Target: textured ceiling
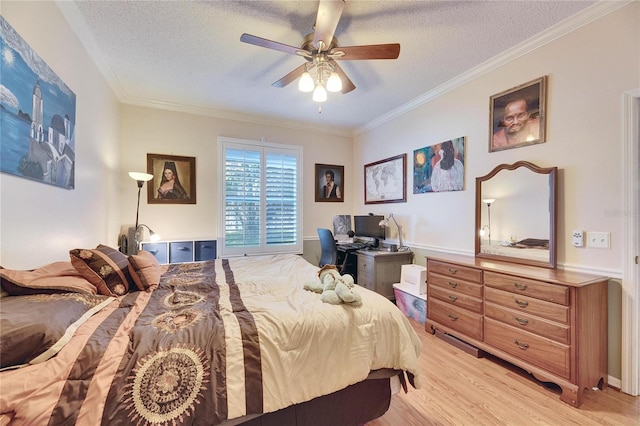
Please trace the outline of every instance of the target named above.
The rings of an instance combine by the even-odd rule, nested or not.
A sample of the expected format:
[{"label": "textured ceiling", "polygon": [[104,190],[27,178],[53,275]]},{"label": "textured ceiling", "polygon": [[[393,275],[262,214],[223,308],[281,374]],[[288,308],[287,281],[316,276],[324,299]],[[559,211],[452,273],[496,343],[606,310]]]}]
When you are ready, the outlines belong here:
[{"label": "textured ceiling", "polygon": [[340,65],[356,86],[355,90],[347,94],[330,94],[320,113],[310,94],[298,92],[297,81],[281,89],[270,85],[304,62],[302,57],[239,42],[243,32],[299,47],[305,35],[312,32],[318,5],[316,1],[57,1],[59,6],[122,102],[232,117],[244,114],[264,116],[265,120],[332,129],[339,132],[351,132],[402,108],[442,86],[516,48],[522,50],[534,40],[570,22],[569,18],[579,13],[581,17],[598,6],[590,1],[347,1],[335,34],[341,46],[389,43],[401,43],[401,51],[398,60],[341,61]]}]

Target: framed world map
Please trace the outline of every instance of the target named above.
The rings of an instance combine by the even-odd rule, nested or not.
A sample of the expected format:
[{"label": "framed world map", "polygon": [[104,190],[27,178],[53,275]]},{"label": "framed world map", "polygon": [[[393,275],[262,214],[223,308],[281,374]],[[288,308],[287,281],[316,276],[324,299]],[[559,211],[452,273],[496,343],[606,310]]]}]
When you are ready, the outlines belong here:
[{"label": "framed world map", "polygon": [[393,203],[402,202],[406,202],[406,154],[399,155],[364,165],[365,200],[365,204]]}]

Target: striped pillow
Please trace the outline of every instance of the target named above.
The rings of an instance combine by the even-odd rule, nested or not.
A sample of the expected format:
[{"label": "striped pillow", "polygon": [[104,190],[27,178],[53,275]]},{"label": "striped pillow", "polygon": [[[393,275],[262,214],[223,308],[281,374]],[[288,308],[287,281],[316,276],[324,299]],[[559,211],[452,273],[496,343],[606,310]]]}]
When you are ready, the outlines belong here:
[{"label": "striped pillow", "polygon": [[150,286],[159,284],[161,273],[161,268],[156,258],[149,252],[141,250],[135,255],[129,256],[129,271],[134,282],[139,290],[147,290]]},{"label": "striped pillow", "polygon": [[99,294],[110,296],[120,296],[129,292],[130,288],[135,289],[136,287],[130,275],[128,267],[129,264],[127,256],[115,249],[104,245],[99,245],[94,249],[76,249],[70,250],[71,263],[81,275],[95,286]]}]

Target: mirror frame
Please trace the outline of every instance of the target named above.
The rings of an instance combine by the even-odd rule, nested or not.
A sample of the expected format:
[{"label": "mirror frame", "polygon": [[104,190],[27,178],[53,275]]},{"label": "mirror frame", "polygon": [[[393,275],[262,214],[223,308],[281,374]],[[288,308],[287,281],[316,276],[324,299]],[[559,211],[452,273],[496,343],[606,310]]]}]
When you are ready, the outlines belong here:
[{"label": "mirror frame", "polygon": [[[497,166],[490,172],[487,175],[476,178],[475,223],[475,257],[491,259],[554,269],[556,265],[557,221],[557,188],[558,184],[557,173],[557,167],[542,168],[526,161],[519,161],[513,164],[502,164]],[[481,253],[480,238],[482,204],[482,183],[489,180],[499,172],[503,170],[514,170],[520,167],[524,167],[535,173],[549,175],[549,213],[550,218],[549,253],[549,261],[547,262],[523,258],[493,254]]]}]

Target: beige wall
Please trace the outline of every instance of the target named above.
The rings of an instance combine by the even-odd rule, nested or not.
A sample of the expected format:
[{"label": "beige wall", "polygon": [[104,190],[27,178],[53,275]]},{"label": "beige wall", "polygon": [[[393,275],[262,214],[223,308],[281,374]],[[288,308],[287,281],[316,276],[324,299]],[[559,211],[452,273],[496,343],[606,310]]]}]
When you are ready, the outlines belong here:
[{"label": "beige wall", "polygon": [[133,106],[123,104],[122,109],[120,146],[121,152],[119,176],[120,192],[119,203],[121,207],[120,224],[134,224],[135,218],[137,185],[127,176],[127,171],[146,171],[146,154],[151,153],[196,157],[197,205],[171,205],[147,204],[146,185],[143,191],[140,208],[140,222],[148,225],[164,239],[203,238],[216,238],[218,217],[217,162],[218,136],[252,140],[264,140],[273,143],[301,145],[303,149],[303,236],[307,239],[317,239],[316,227],[331,227],[333,215],[349,213],[354,196],[350,189],[345,195],[345,203],[315,203],[314,164],[345,165],[345,182],[353,182],[351,137],[300,129],[256,124],[240,121]]},{"label": "beige wall", "polygon": [[[405,241],[414,247],[416,263],[425,264],[419,254],[424,249],[440,249],[470,254],[474,253],[475,177],[484,175],[499,164],[526,160],[543,167],[557,166],[559,170],[558,266],[611,276],[609,295],[609,374],[620,378],[621,278],[625,236],[623,232],[624,216],[608,213],[624,210],[622,102],[623,93],[640,87],[640,2],[635,2],[461,86],[355,138],[353,167],[357,169],[370,162],[407,152],[410,166],[413,150],[461,136],[466,136],[465,190],[460,192],[414,194],[409,190],[407,203],[378,206],[365,206],[361,195],[353,209],[358,212],[393,213],[406,230]],[[488,152],[489,117],[489,96],[544,75],[548,75],[547,122],[547,143],[492,153]],[[573,229],[611,232],[611,250],[572,247],[570,234]],[[356,174],[355,188],[363,187],[362,174]],[[412,175],[408,171],[408,188],[412,188]]]},{"label": "beige wall", "polygon": [[[0,174],[0,264],[7,268],[35,268],[51,261],[68,260],[68,250],[78,247],[94,247],[99,243],[116,244],[119,227],[120,208],[118,203],[119,131],[119,105],[108,85],[53,2],[24,2],[2,1],[0,11],[5,19],[76,95],[76,149],[75,190],[68,190],[6,174]],[[23,108],[30,112],[31,104]]]}]

